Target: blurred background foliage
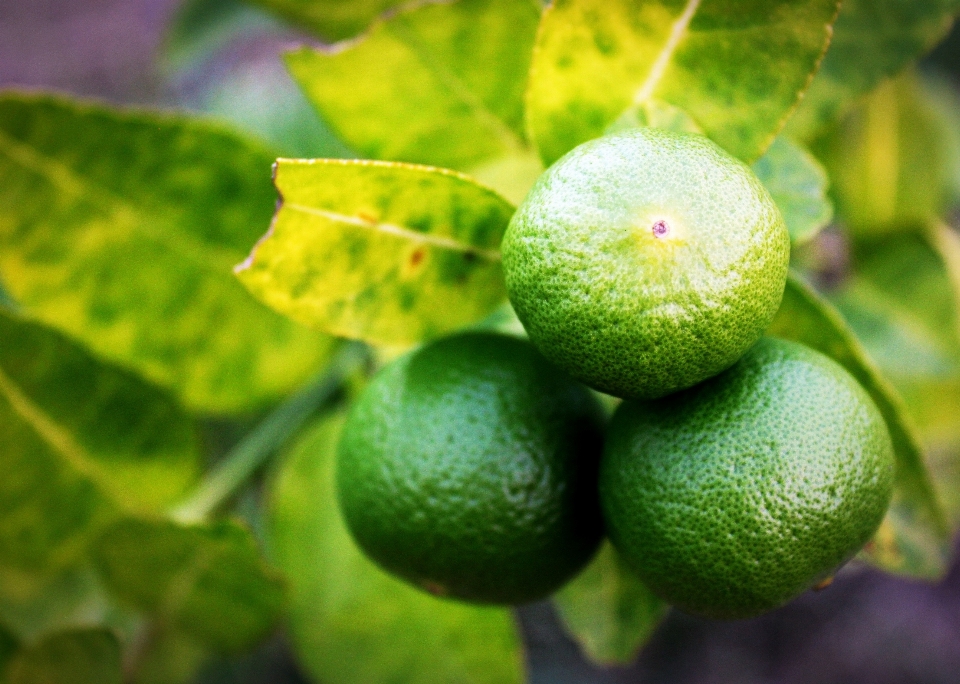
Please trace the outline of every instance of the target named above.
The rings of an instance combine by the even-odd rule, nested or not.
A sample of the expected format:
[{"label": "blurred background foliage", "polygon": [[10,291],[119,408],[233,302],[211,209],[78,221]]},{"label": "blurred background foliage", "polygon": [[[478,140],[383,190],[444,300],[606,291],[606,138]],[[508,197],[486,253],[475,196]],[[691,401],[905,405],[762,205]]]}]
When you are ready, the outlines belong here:
[{"label": "blurred background foliage", "polygon": [[[274,197],[267,170],[274,157],[380,157],[433,163],[472,173],[516,202],[543,167],[526,140],[518,92],[503,97],[503,83],[474,92],[506,125],[495,137],[478,133],[489,123],[458,115],[431,74],[418,72],[409,36],[431,41],[456,68],[492,62],[507,76],[529,69],[529,50],[495,51],[496,46],[533,45],[539,2],[516,3],[506,20],[480,3],[323,2],[310,0],[38,0],[0,4],[0,86],[59,91],[109,102],[202,114],[203,123],[143,113],[125,121],[139,141],[116,166],[97,161],[96,146],[69,150],[96,182],[96,202],[65,173],[49,195],[37,197],[29,177],[0,172],[3,198],[29,208],[29,225],[65,226],[58,245],[36,245],[26,256],[0,255],[0,274],[11,294],[0,317],[0,420],[7,473],[0,487],[0,670],[9,682],[257,683],[270,682],[481,681],[718,683],[955,682],[960,668],[960,565],[934,569],[938,582],[901,579],[854,562],[830,586],[756,620],[719,624],[670,611],[621,568],[610,547],[555,600],[509,612],[435,601],[378,572],[352,546],[333,507],[329,467],[345,398],[361,386],[370,357],[289,322],[251,299],[228,273],[267,227]],[[797,284],[791,319],[780,319],[778,332],[842,350],[865,385],[875,375],[858,344],[904,400],[889,409],[909,436],[915,428],[952,529],[960,526],[960,107],[960,30],[947,34],[957,7],[946,0],[846,0],[820,74],[786,131],[754,168],[789,216],[796,268],[837,308],[860,343],[835,334]],[[45,112],[43,127],[18,111],[19,99],[2,102],[6,134],[28,131],[55,149],[73,144],[43,130],[97,128],[105,111],[93,104],[77,112],[58,98],[36,97]],[[136,204],[125,201],[123,183],[136,174],[148,189],[169,149],[184,150],[182,174],[224,200],[232,216],[162,182]],[[254,465],[277,449],[284,454],[224,508],[218,495],[239,484],[225,463]],[[198,274],[180,289],[147,302],[131,295],[162,279],[165,267]],[[684,115],[666,100],[630,115],[647,124]],[[386,103],[384,128],[351,126],[358,112]],[[71,295],[106,279],[114,296],[81,305]],[[346,42],[332,52],[326,43],[352,38],[384,11],[394,12],[363,41]],[[184,216],[207,227],[198,244],[176,232]],[[441,30],[460,10],[475,12],[463,34]],[[329,409],[290,444],[282,439],[320,408]],[[100,242],[67,227],[111,226]],[[98,314],[72,327],[60,323],[82,308]],[[423,132],[406,127],[412,110],[431,122]],[[205,141],[189,164],[194,139],[218,140],[214,156]],[[169,244],[199,255],[171,262]],[[220,280],[205,276],[209,263],[224,266]],[[8,156],[24,152],[0,136]],[[400,5],[430,5],[397,15]],[[355,73],[378,75],[358,86]],[[98,132],[108,146],[115,128]],[[113,274],[119,259],[134,266]],[[940,45],[914,68],[914,58]],[[230,515],[206,523],[212,511]]]}]

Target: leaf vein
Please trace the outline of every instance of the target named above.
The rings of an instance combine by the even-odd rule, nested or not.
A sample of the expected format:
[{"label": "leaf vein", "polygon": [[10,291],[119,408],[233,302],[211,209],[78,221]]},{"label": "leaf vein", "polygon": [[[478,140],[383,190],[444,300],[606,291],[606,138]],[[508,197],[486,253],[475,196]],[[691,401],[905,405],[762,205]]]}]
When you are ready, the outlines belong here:
[{"label": "leaf vein", "polygon": [[670,33],[664,46],[656,58],[646,79],[634,96],[634,106],[640,106],[647,102],[653,94],[663,77],[677,48],[687,33],[691,22],[699,7],[701,0],[688,0],[685,9],[672,26]]}]

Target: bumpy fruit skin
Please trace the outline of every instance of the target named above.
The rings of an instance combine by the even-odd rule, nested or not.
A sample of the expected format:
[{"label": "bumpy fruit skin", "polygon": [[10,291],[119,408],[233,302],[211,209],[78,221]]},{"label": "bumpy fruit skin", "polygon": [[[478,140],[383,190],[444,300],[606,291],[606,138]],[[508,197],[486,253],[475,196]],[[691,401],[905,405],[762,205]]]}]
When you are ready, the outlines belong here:
[{"label": "bumpy fruit skin", "polygon": [[559,588],[588,562],[602,538],[602,519],[597,498],[597,474],[602,446],[602,411],[592,394],[545,360],[527,341],[486,333],[467,333],[439,340],[391,363],[372,380],[354,406],[347,420],[339,448],[336,474],[339,500],[345,521],[360,547],[383,568],[434,594],[480,603],[515,604],[541,599]]},{"label": "bumpy fruit skin", "polygon": [[868,395],[845,370],[828,358],[800,344],[765,337],[732,368],[698,386],[654,402],[623,402],[612,421],[601,467],[601,501],[611,539],[626,561],[657,594],[685,611],[713,618],[752,617],[781,605],[835,571],[861,548],[879,526],[891,499],[894,467],[893,450],[885,422]]},{"label": "bumpy fruit skin", "polygon": [[502,240],[503,263],[510,300],[533,342],[545,356],[583,382],[606,393],[629,398],[655,398],[691,386],[729,367],[762,335],[778,309],[785,286],[789,256],[789,236],[778,208],[750,169],[703,136],[640,128],[615,134],[578,146],[543,174],[515,214]]}]

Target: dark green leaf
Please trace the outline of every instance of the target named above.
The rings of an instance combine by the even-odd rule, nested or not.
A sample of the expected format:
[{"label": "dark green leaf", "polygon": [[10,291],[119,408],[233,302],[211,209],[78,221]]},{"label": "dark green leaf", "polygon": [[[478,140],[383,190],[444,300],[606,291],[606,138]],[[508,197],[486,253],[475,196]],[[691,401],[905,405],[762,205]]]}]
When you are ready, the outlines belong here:
[{"label": "dark green leaf", "polygon": [[947,33],[960,6],[959,0],[843,0],[840,13],[834,26],[831,45],[816,76],[796,113],[787,125],[787,131],[799,139],[810,141],[826,127],[835,122],[861,97],[929,50]]},{"label": "dark green leaf", "polygon": [[518,684],[524,679],[520,642],[509,610],[498,608],[478,607],[432,597],[382,572],[363,556],[354,544],[339,515],[334,488],[334,455],[343,416],[339,416],[318,423],[288,456],[271,488],[268,527],[271,550],[290,583],[289,629],[294,648],[305,671],[317,681],[365,684],[433,684],[437,682],[470,682],[476,684]]},{"label": "dark green leaf", "polygon": [[922,228],[931,217],[938,216],[946,210],[954,193],[956,160],[951,156],[958,152],[951,144],[951,136],[956,130],[911,71],[878,88],[867,98],[834,130],[817,143],[816,151],[825,164],[832,180],[839,218],[854,232],[863,234]]},{"label": "dark green leaf", "polygon": [[302,382],[328,358],[331,340],[303,329],[251,299],[229,272],[266,226],[276,198],[269,184],[270,152],[209,124],[172,116],[118,111],[54,97],[8,94],[0,98],[0,272],[12,296],[25,311],[83,341],[99,355],[136,370],[158,383],[173,388],[191,408],[213,411],[247,410],[277,398]]},{"label": "dark green leaf", "polygon": [[816,159],[805,148],[782,136],[777,138],[764,155],[751,166],[770,193],[783,215],[793,244],[802,243],[810,239],[833,219],[833,206],[827,195],[829,181],[826,172]]},{"label": "dark green leaf", "polygon": [[182,526],[172,522],[125,519],[110,527],[99,540],[94,549],[95,562],[109,588],[119,597],[139,609],[152,614],[163,624],[176,628],[219,650],[240,651],[252,646],[274,626],[284,602],[283,584],[273,571],[265,565],[248,530],[233,522],[222,521],[205,525]]},{"label": "dark green leaf", "polygon": [[120,645],[113,633],[107,630],[91,628],[60,632],[48,636],[36,644],[20,650],[9,664],[6,674],[6,684],[121,684],[121,652]]},{"label": "dark green leaf", "polygon": [[826,48],[838,4],[837,0],[755,0],[733,3],[716,0],[658,1],[634,0],[555,0],[544,14],[538,34],[527,99],[527,122],[544,161],[548,165],[572,148],[603,133],[623,119],[638,119],[638,110],[677,107],[687,112],[704,132],[732,154],[752,163],[770,144],[797,103]]},{"label": "dark green leaf", "polygon": [[503,157],[534,157],[524,140],[523,97],[539,13],[537,3],[527,0],[461,0],[454,2],[425,5],[413,11],[400,12],[356,42],[330,50],[302,49],[289,54],[286,61],[293,75],[339,138],[365,158],[423,163],[465,171]]},{"label": "dark green leaf", "polygon": [[294,24],[310,31],[326,41],[336,41],[354,37],[379,17],[393,9],[415,5],[424,4],[430,0],[268,0],[248,0],[282,16]]},{"label": "dark green leaf", "polygon": [[155,511],[177,499],[196,478],[199,468],[199,445],[194,423],[168,395],[129,372],[105,364],[60,334],[0,310],[0,435],[0,462],[5,476],[0,481],[0,562],[32,572],[72,563],[101,526],[122,510]]},{"label": "dark green leaf", "polygon": [[296,320],[333,334],[380,344],[408,344],[432,337],[484,318],[506,299],[499,252],[500,241],[514,208],[500,196],[463,175],[427,167],[381,162],[322,160],[310,161],[280,160],[275,179],[283,201],[272,226],[237,274],[254,295]]},{"label": "dark green leaf", "polygon": [[7,665],[19,648],[20,646],[19,641],[13,633],[4,627],[0,625],[0,681],[4,681],[3,674]]},{"label": "dark green leaf", "polygon": [[931,482],[922,447],[898,394],[879,373],[850,328],[837,311],[794,275],[788,281],[782,306],[770,329],[770,334],[801,342],[831,357],[850,372],[869,393],[885,418],[894,444],[896,463],[896,477],[893,503],[874,540],[867,545],[864,552],[869,561],[890,572],[925,578],[939,578],[946,572],[950,551],[950,536],[945,516]]},{"label": "dark green leaf", "polygon": [[556,594],[554,602],[565,625],[578,641],[587,656],[592,660],[601,664],[630,664],[666,613],[668,606],[654,595],[636,576],[625,567],[613,546],[606,542],[592,563],[577,577]]}]

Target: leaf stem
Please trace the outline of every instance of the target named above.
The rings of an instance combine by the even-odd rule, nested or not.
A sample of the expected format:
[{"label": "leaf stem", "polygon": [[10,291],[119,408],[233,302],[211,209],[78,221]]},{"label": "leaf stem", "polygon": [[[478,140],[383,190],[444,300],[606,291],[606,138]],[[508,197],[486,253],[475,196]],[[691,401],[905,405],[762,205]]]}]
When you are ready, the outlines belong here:
[{"label": "leaf stem", "polygon": [[369,358],[365,346],[356,342],[348,342],[339,352],[323,373],[279,406],[233,448],[202,481],[194,492],[171,511],[172,519],[182,523],[195,523],[203,520],[236,494],[278,448],[305,423],[314,412],[333,397],[347,377]]}]

